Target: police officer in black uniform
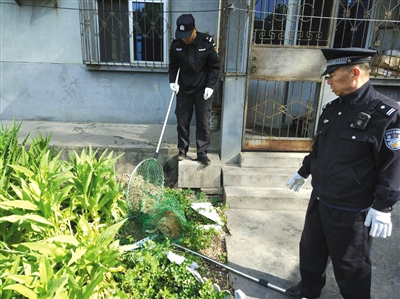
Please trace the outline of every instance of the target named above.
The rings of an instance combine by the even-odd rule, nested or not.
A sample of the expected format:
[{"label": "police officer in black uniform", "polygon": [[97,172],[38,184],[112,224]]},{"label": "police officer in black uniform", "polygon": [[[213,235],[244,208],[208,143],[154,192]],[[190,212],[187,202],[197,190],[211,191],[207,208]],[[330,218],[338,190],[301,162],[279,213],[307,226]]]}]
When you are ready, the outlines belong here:
[{"label": "police officer in black uniform", "polygon": [[[175,113],[177,117],[178,147],[179,152],[178,157],[179,161],[185,159],[189,146],[190,125],[194,108],[196,115],[196,136],[197,160],[204,165],[208,165],[211,163],[207,156],[207,152],[210,144],[210,134],[211,98],[216,83],[219,75],[220,65],[219,58],[215,50],[215,42],[211,36],[197,31],[195,24],[195,20],[192,14],[183,14],[177,20],[176,37],[171,45],[169,55],[169,79],[171,90],[177,93],[177,100]],[[174,84],[178,71],[180,69],[178,84]]]},{"label": "police officer in black uniform", "polygon": [[324,106],[319,119],[316,138],[310,154],[305,157],[301,168],[285,184],[292,190],[299,191],[311,173],[312,179],[312,192],[306,215],[304,228],[300,242],[300,263],[301,283],[286,290],[287,294],[297,298],[318,298],[325,283],[325,272],[328,262],[332,261],[335,277],[343,298],[369,299],[371,286],[371,268],[370,253],[372,237],[388,238],[392,232],[391,213],[392,207],[400,198],[400,116],[398,103],[375,91],[369,79],[371,57],[377,53],[373,50],[354,48],[342,48],[338,49],[321,49],[327,61],[327,67],[323,75],[329,75],[327,83],[338,98]]}]

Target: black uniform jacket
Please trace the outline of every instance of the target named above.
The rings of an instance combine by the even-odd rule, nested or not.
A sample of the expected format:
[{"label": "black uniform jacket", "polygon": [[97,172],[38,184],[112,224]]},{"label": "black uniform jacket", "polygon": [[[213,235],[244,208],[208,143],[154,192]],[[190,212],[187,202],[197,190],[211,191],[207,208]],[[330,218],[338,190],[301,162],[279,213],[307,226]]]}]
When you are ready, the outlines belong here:
[{"label": "black uniform jacket", "polygon": [[176,75],[179,68],[180,68],[180,74],[178,83],[182,91],[187,94],[192,94],[206,87],[213,88],[217,81],[219,75],[220,65],[219,57],[215,50],[215,43],[213,39],[210,35],[199,32],[198,31],[194,42],[190,44],[186,44],[180,39],[176,39],[172,42],[169,53],[169,58],[170,62],[169,67],[169,82],[171,83],[175,82]]},{"label": "black uniform jacket", "polygon": [[[350,209],[364,209],[370,207],[382,211],[393,206],[400,198],[400,119],[399,106],[396,102],[377,92],[369,81],[359,89],[351,94],[336,99],[324,106],[318,122],[317,135],[310,154],[304,158],[303,164],[298,173],[304,177],[312,176],[313,197],[328,205]],[[372,102],[379,103],[370,113],[371,117],[365,129],[358,129],[354,127],[359,112],[367,112]]]}]

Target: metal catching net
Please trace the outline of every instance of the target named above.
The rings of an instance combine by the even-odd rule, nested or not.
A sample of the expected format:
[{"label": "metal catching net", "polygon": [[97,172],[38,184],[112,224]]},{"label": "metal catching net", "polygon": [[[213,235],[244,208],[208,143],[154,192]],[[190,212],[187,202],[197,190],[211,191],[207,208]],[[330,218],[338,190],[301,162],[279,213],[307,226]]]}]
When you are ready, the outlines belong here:
[{"label": "metal catching net", "polygon": [[157,201],[161,198],[163,190],[164,180],[164,176],[163,169],[159,162],[153,158],[149,158],[151,159],[146,159],[139,163],[135,168],[130,177],[127,189],[126,199],[127,201],[128,210],[131,211],[137,210],[139,206],[140,202],[153,201]]},{"label": "metal catching net", "polygon": [[[130,177],[127,189],[126,198],[129,216],[134,219],[137,223],[142,225],[144,235],[153,237],[166,237],[177,240],[181,235],[183,231],[183,227],[186,221],[184,215],[179,206],[175,198],[163,198],[164,173],[162,165],[157,161],[158,153],[174,98],[177,93],[173,92],[170,100],[169,105],[157,147],[153,158],[143,160],[135,168]],[[177,84],[179,76],[180,69],[178,69],[175,81]]]},{"label": "metal catching net", "polygon": [[186,222],[185,216],[183,211],[175,197],[171,196],[163,196],[163,188],[164,178],[161,165],[154,159],[148,159],[143,161],[136,167],[131,176],[128,184],[126,197],[128,209],[129,217],[142,227],[142,231],[143,235],[156,239],[168,238],[174,241],[178,241],[182,236]]}]

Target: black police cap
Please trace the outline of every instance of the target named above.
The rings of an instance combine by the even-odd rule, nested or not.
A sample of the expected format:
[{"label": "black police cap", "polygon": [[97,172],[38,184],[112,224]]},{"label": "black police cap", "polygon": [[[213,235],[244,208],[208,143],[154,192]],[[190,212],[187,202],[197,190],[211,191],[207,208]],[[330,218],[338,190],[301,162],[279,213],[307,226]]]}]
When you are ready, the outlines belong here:
[{"label": "black police cap", "polygon": [[176,24],[177,24],[175,35],[176,38],[188,38],[191,36],[192,32],[195,27],[195,20],[192,14],[182,14],[177,20]]},{"label": "black police cap", "polygon": [[360,48],[350,47],[352,48],[339,48],[321,49],[321,50],[327,61],[326,69],[321,76],[331,73],[339,67],[341,66],[348,65],[360,64],[370,62],[372,57],[377,54],[377,51],[375,50]]}]

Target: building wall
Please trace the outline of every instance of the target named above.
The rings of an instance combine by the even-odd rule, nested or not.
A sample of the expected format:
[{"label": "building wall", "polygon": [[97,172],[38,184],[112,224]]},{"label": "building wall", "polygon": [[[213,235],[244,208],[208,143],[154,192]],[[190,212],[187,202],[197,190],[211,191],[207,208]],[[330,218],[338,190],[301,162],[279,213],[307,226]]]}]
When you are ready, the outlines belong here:
[{"label": "building wall", "polygon": [[[24,0],[22,6],[18,6],[14,0],[3,0],[0,4],[0,32],[1,36],[0,49],[0,72],[1,78],[0,111],[2,120],[36,120],[135,123],[155,124],[164,122],[171,96],[168,81],[167,68],[156,72],[126,71],[90,71],[82,62],[80,27],[78,1],[58,0],[58,8],[54,7],[53,2],[48,0]],[[171,30],[167,34],[172,38],[175,31],[175,20],[183,12],[193,12],[199,31],[208,31],[217,37],[218,29],[218,0],[207,0],[207,9],[213,12],[204,12],[204,3],[199,2],[198,7],[191,2],[180,0],[171,0],[170,6],[171,14]],[[176,119],[172,109],[167,123],[174,124]]]}]

